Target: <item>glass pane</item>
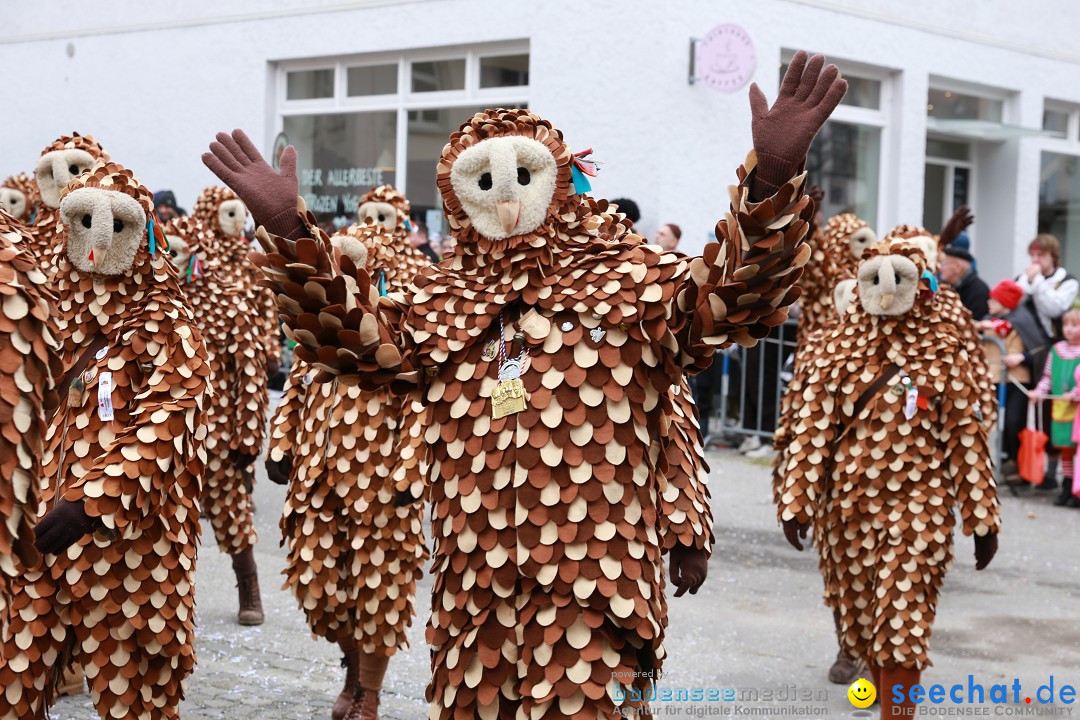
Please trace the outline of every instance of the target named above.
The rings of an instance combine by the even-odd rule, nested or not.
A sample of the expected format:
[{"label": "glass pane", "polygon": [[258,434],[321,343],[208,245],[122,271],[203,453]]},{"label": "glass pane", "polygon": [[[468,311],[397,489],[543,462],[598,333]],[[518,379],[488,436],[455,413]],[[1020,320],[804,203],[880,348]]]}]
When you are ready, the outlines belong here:
[{"label": "glass pane", "polygon": [[326,98],[332,98],[334,94],[334,68],[314,70],[292,71],[286,73],[287,87],[286,100],[300,100]]},{"label": "glass pane", "polygon": [[465,86],[465,59],[428,62],[415,62],[411,64],[411,86],[412,92],[425,92],[463,90]]},{"label": "glass pane", "polygon": [[1068,126],[1069,114],[1065,111],[1046,109],[1043,115],[1043,130],[1051,132],[1060,133],[1063,138],[1066,135]]},{"label": "glass pane", "polygon": [[[881,109],[881,97],[882,81],[848,74],[840,67],[843,77],[848,83],[848,90],[840,104],[873,109]],[[788,67],[788,63],[782,63],[780,67],[780,76],[781,82]]]},{"label": "glass pane", "polygon": [[828,121],[817,135],[808,155],[806,168],[811,182],[819,185],[826,191],[822,209],[825,219],[844,212],[854,212],[872,227],[876,226],[878,205],[881,129],[872,127],[833,121]]},{"label": "glass pane", "polygon": [[922,225],[932,233],[940,233],[944,223],[945,187],[948,167],[942,165],[927,163],[925,167],[924,182],[924,205]]},{"label": "glass pane", "polygon": [[970,143],[949,141],[933,138],[927,138],[926,153],[927,157],[933,157],[947,159],[966,161],[970,160]]},{"label": "glass pane", "polygon": [[958,207],[969,204],[970,184],[971,180],[970,175],[970,168],[962,167],[953,167],[953,174],[952,205],[949,209],[950,214]]},{"label": "glass pane", "polygon": [[347,93],[349,97],[393,94],[397,94],[398,64],[358,67],[351,67],[347,69]]},{"label": "glass pane", "polygon": [[528,86],[529,82],[529,54],[524,54],[517,55],[480,58],[480,88]]},{"label": "glass pane", "polygon": [[978,120],[1001,122],[1003,115],[1003,101],[932,88],[929,90],[928,105],[928,116],[941,119]]},{"label": "glass pane", "polygon": [[360,197],[373,187],[383,184],[394,184],[396,176],[395,153],[396,149],[397,115],[395,111],[382,112],[294,116],[284,117],[284,128],[288,141],[297,148],[300,180],[300,193],[322,227],[329,232],[354,221]]},{"label": "glass pane", "polygon": [[1062,265],[1075,267],[1080,260],[1080,157],[1043,152],[1042,156],[1039,192],[1038,233],[1050,233],[1056,236],[1061,243],[1063,250]]},{"label": "glass pane", "polygon": [[456,131],[475,114],[487,108],[481,106],[454,108],[436,108],[416,110],[408,112],[407,165],[408,171],[406,192],[411,204],[413,217],[426,226],[429,241],[436,252],[440,252],[441,243],[448,238],[448,226],[443,215],[441,197],[436,182],[436,166],[451,133]]}]

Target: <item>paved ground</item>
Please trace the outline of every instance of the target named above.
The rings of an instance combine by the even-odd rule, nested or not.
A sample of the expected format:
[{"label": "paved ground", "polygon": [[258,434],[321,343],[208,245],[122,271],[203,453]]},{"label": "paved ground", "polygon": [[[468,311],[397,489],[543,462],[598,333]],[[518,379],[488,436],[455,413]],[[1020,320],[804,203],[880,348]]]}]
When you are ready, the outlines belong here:
[{"label": "paved ground", "polygon": [[[676,717],[735,715],[750,711],[757,717],[787,716],[804,706],[803,717],[852,717],[845,689],[827,684],[824,674],[836,651],[831,619],[820,603],[820,581],[813,552],[797,553],[787,545],[774,520],[766,461],[747,461],[732,453],[710,453],[718,541],[707,583],[698,595],[672,600],[666,672],[660,688],[738,688],[744,699],[752,689],[773,693],[773,701],[662,703],[658,715]],[[958,539],[958,561],[947,580],[930,649],[935,666],[923,675],[925,684],[966,683],[969,674],[986,687],[1019,678],[1027,695],[1055,674],[1055,683],[1080,686],[1080,511],[1059,509],[1030,493],[1020,498],[1004,497],[1005,529],[998,556],[987,571],[975,573],[971,540]],[[228,559],[213,547],[202,548],[198,579],[198,666],[190,682],[182,716],[188,720],[306,720],[329,717],[329,704],[339,691],[342,674],[334,648],[324,641],[312,639],[290,595],[279,589],[284,554],[278,547],[277,521],[285,491],[260,477],[256,492],[260,541],[257,550],[268,622],[258,629],[235,626],[236,594]],[[413,720],[427,717],[423,696],[429,666],[423,635],[430,583],[424,582],[418,604],[422,612],[411,632],[412,649],[392,659],[383,698],[386,719]],[[88,720],[95,716],[86,696],[60,700],[53,718]],[[810,692],[811,700],[783,701],[784,694],[797,697]]]}]

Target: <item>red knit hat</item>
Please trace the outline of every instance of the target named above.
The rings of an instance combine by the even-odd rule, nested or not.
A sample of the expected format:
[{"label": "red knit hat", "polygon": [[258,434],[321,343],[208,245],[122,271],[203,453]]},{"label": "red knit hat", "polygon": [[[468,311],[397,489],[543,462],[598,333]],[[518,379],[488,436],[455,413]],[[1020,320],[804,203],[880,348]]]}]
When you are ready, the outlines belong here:
[{"label": "red knit hat", "polygon": [[990,297],[998,302],[1009,310],[1015,310],[1018,306],[1023,296],[1023,291],[1017,283],[1010,279],[1004,279],[990,290]]}]

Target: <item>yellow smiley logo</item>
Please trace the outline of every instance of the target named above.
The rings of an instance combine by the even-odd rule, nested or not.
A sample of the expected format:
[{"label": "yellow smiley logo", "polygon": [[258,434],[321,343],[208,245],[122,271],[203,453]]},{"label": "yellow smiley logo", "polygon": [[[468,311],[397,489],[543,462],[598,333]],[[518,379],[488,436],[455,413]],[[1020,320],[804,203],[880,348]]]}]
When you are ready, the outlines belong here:
[{"label": "yellow smiley logo", "polygon": [[871,682],[863,678],[859,678],[848,689],[848,697],[853,706],[857,708],[866,708],[873,704],[876,698],[876,688]]}]

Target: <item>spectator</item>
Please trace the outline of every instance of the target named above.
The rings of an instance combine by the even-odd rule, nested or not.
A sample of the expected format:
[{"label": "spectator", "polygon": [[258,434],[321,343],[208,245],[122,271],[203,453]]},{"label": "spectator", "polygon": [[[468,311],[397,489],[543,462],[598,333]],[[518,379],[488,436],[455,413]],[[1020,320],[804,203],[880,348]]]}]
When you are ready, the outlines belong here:
[{"label": "spectator", "polygon": [[657,231],[653,243],[660,246],[664,250],[670,252],[675,250],[681,237],[682,232],[678,225],[670,224],[661,225]]},{"label": "spectator", "polygon": [[158,224],[163,225],[175,217],[186,215],[186,212],[177,207],[176,199],[174,193],[170,190],[162,190],[154,194],[154,213]]},{"label": "spectator", "polygon": [[[1049,354],[1041,380],[1031,394],[1032,398],[1051,398],[1050,444],[1060,455],[1063,478],[1061,490],[1053,504],[1060,506],[1080,507],[1080,503],[1072,494],[1072,483],[1074,475],[1073,462],[1076,450],[1076,443],[1073,439],[1073,431],[1076,420],[1080,391],[1076,377],[1080,368],[1080,309],[1069,309],[1062,317],[1063,340],[1054,344]],[[1039,489],[1057,489],[1056,477],[1048,475]]]},{"label": "spectator", "polygon": [[1060,266],[1060,243],[1054,235],[1044,233],[1036,236],[1029,246],[1028,251],[1031,263],[1016,280],[1035,312],[1047,334],[1054,339],[1060,339],[1062,335],[1061,318],[1072,307],[1080,289],[1080,281]]},{"label": "spectator", "polygon": [[1019,448],[1019,433],[1025,427],[1028,404],[1027,392],[1033,387],[1034,369],[1043,367],[1050,342],[1036,317],[1022,301],[1023,292],[1016,282],[1005,278],[990,291],[989,317],[980,324],[982,330],[996,335],[1004,343],[1004,355],[988,352],[992,378],[1002,380],[1002,365],[1008,369],[1005,396],[1003,443],[1005,458],[1002,468],[1003,478],[1013,484],[1021,484],[1016,461]]},{"label": "spectator", "polygon": [[625,198],[619,198],[608,201],[612,204],[616,205],[619,212],[623,213],[632,225],[636,225],[640,219],[640,212],[636,203],[632,200]]},{"label": "spectator", "polygon": [[440,262],[440,258],[436,250],[432,247],[425,224],[415,219],[410,219],[411,229],[409,233],[409,239],[413,247],[420,251],[436,263]]},{"label": "spectator", "polygon": [[951,286],[958,294],[963,305],[972,313],[974,320],[979,321],[985,318],[988,312],[989,287],[977,274],[972,266],[975,258],[966,250],[949,245],[944,251],[945,256],[939,272],[942,281]]}]

